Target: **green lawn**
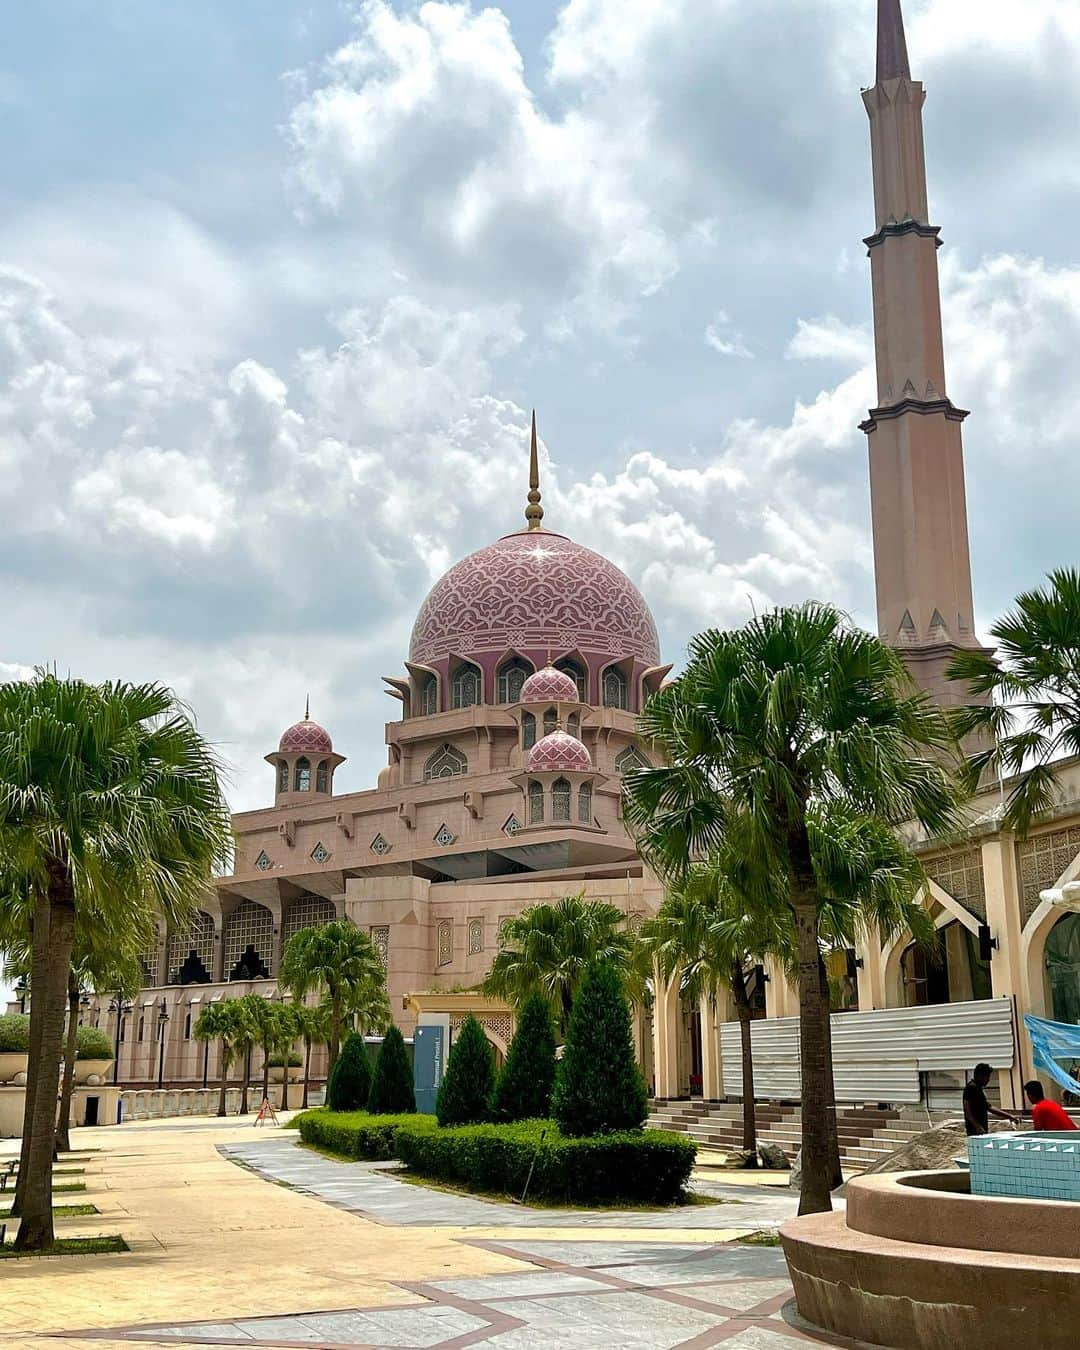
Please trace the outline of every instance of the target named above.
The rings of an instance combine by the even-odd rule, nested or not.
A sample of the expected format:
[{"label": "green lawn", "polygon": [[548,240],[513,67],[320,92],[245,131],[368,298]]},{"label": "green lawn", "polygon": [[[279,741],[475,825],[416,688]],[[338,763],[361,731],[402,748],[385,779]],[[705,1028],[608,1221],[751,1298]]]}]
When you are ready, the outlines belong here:
[{"label": "green lawn", "polygon": [[39,1252],[16,1252],[11,1243],[0,1244],[0,1259],[17,1259],[23,1257],[70,1255],[82,1255],[123,1252],[129,1250],[127,1243],[118,1234],[98,1237],[58,1238],[48,1248]]},{"label": "green lawn", "polygon": [[[96,1206],[90,1203],[77,1203],[67,1205],[53,1206],[54,1217],[78,1217],[97,1214],[99,1212]],[[0,1210],[0,1220],[11,1218],[11,1209]]]}]

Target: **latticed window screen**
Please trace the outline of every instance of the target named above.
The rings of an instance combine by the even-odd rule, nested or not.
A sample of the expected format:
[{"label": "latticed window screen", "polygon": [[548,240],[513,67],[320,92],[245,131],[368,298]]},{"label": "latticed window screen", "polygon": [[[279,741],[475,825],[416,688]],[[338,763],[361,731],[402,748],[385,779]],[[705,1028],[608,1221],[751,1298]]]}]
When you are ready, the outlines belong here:
[{"label": "latticed window screen", "polygon": [[1020,876],[1023,916],[1025,922],[1039,906],[1041,890],[1052,888],[1080,850],[1080,825],[1041,834],[1023,841],[1017,845],[1017,857]]},{"label": "latticed window screen", "polygon": [[312,895],[304,895],[293,901],[286,909],[282,923],[282,940],[283,944],[297,932],[304,928],[321,926],[337,918],[336,910],[332,902],[324,897]]},{"label": "latticed window screen", "polygon": [[530,824],[541,823],[544,818],[544,790],[541,782],[534,780],[529,783],[529,816]]},{"label": "latticed window screen", "polygon": [[551,734],[556,729],[557,723],[557,710],[553,707],[546,710],[543,715],[543,732],[545,736]]},{"label": "latticed window screen", "polygon": [[321,793],[328,792],[329,774],[328,762],[322,761],[317,765],[316,778],[316,790]]},{"label": "latticed window screen", "polygon": [[650,768],[651,764],[641,751],[635,746],[630,745],[623,750],[616,756],[614,763],[617,774],[623,774],[641,768]]},{"label": "latticed window screen", "polygon": [[169,936],[167,951],[167,981],[171,984],[180,983],[180,970],[193,950],[212,979],[214,972],[214,925],[212,917],[200,910],[189,927],[173,931]]},{"label": "latticed window screen", "polygon": [[289,767],[287,761],[281,760],[278,764],[278,784],[277,789],[279,793],[287,792],[289,787]]},{"label": "latticed window screen", "polygon": [[571,784],[566,778],[559,778],[552,784],[552,817],[554,821],[565,822],[571,820]]},{"label": "latticed window screen", "polygon": [[532,747],[536,741],[536,724],[535,715],[525,712],[522,715],[522,742],[523,748],[528,749]]},{"label": "latticed window screen", "polygon": [[310,791],[311,771],[310,761],[305,757],[296,760],[294,782],[294,790],[299,791]]},{"label": "latticed window screen", "polygon": [[985,889],[981,848],[973,848],[927,860],[924,864],[924,869],[929,877],[950,895],[982,920],[986,917]]},{"label": "latticed window screen", "polygon": [[454,709],[465,708],[479,704],[480,698],[481,679],[479,670],[472,666],[463,666],[458,669],[453,678],[452,687],[452,703]]},{"label": "latticed window screen", "polygon": [[577,713],[571,713],[567,719],[566,728],[569,734],[578,738],[580,729],[580,719]]},{"label": "latticed window screen", "polygon": [[578,690],[578,698],[582,703],[586,702],[587,682],[587,675],[584,669],[575,661],[568,659],[557,661],[555,668],[561,672],[570,676],[576,683]]},{"label": "latticed window screen", "polygon": [[591,825],[593,821],[592,802],[593,798],[592,787],[591,783],[585,782],[579,787],[578,806],[578,813],[579,823]]},{"label": "latticed window screen", "polygon": [[147,984],[156,985],[160,979],[160,948],[156,932],[147,942],[138,958]]},{"label": "latticed window screen", "polygon": [[466,774],[468,767],[467,756],[447,743],[432,754],[426,762],[424,770],[425,781],[429,781]]},{"label": "latticed window screen", "polygon": [[614,667],[610,667],[604,672],[602,682],[602,701],[604,706],[622,709],[627,709],[627,680],[621,671]]},{"label": "latticed window screen", "polygon": [[273,974],[271,963],[273,944],[273,916],[268,908],[246,899],[225,920],[222,939],[225,976],[229,979],[229,973],[251,945],[268,971]]},{"label": "latticed window screen", "polygon": [[418,692],[418,714],[422,716],[433,715],[438,711],[438,690],[437,679],[433,676],[429,676],[420,686]]},{"label": "latticed window screen", "polygon": [[531,672],[525,664],[518,660],[513,660],[503,664],[498,673],[498,681],[497,694],[498,703],[505,704],[515,703],[519,701],[522,687]]}]

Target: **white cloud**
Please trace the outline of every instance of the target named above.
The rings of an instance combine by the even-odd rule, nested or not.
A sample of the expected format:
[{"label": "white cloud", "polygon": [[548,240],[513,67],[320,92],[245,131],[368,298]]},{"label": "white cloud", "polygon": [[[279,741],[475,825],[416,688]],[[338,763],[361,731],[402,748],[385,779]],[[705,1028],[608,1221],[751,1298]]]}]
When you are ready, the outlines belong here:
[{"label": "white cloud", "polygon": [[704,337],[705,343],[720,355],[744,359],[754,359],[754,353],[746,346],[742,334],[734,328],[727,314],[720,310],[711,323],[706,326]]},{"label": "white cloud", "polygon": [[795,333],[789,341],[785,354],[789,360],[829,360],[848,365],[863,365],[873,359],[873,339],[868,327],[847,325],[834,316],[830,315],[820,319],[810,320],[798,319]]}]

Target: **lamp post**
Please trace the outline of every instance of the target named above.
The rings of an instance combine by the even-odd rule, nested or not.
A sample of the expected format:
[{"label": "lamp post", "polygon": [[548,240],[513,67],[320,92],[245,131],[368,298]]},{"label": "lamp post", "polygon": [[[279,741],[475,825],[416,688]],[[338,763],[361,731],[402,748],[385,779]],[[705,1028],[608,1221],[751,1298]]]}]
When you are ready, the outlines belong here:
[{"label": "lamp post", "polygon": [[28,993],[28,985],[24,976],[20,978],[14,989],[14,993],[19,1002],[19,1006],[20,1014],[25,1014],[26,1008],[26,1001]]},{"label": "lamp post", "polygon": [[114,1085],[118,1084],[121,1045],[123,1040],[122,1031],[123,1018],[132,1011],[133,1003],[116,995],[110,1002],[108,1006],[108,1011],[116,1016],[114,1064],[113,1081]]},{"label": "lamp post", "polygon": [[163,1082],[164,1052],[165,1046],[165,1029],[170,1017],[166,1000],[163,996],[159,1007],[158,1015],[159,1062],[158,1071],[158,1088],[162,1088]]}]

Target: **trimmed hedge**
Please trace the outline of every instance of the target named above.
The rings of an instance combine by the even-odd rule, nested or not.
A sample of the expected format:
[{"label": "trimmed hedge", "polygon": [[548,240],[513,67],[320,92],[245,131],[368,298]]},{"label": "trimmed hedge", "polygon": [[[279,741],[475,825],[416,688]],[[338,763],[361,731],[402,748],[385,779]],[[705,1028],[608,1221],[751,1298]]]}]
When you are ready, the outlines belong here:
[{"label": "trimmed hedge", "polygon": [[530,1196],[568,1204],[606,1204],[623,1203],[667,1206],[682,1202],[696,1155],[696,1145],[684,1135],[657,1131],[628,1132],[587,1138],[565,1138],[552,1122],[532,1121],[506,1125],[477,1125],[454,1128],[415,1128],[416,1116],[397,1128],[394,1145],[398,1158],[419,1175],[460,1185],[469,1189],[521,1196],[534,1158],[536,1162],[529,1190]]},{"label": "trimmed hedge", "polygon": [[407,1126],[418,1132],[437,1129],[434,1116],[407,1114],[390,1115],[386,1114],[375,1115],[365,1112],[333,1112],[323,1107],[301,1113],[291,1124],[299,1129],[302,1140],[306,1143],[347,1158],[384,1161],[395,1158],[395,1136],[402,1127]]},{"label": "trimmed hedge", "polygon": [[76,1060],[114,1060],[115,1054],[112,1039],[103,1031],[90,1025],[77,1028],[76,1037]]},{"label": "trimmed hedge", "polygon": [[5,1014],[0,1016],[0,1053],[27,1053],[29,1046],[29,1014]]},{"label": "trimmed hedge", "polygon": [[[280,1053],[272,1053],[267,1058],[267,1067],[279,1069],[285,1067],[285,1063],[286,1057]],[[289,1051],[287,1058],[288,1067],[294,1068],[302,1066],[303,1059],[299,1052],[293,1051]]]}]

